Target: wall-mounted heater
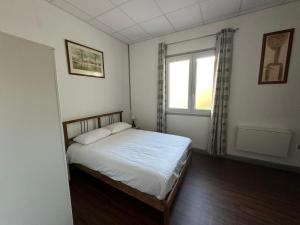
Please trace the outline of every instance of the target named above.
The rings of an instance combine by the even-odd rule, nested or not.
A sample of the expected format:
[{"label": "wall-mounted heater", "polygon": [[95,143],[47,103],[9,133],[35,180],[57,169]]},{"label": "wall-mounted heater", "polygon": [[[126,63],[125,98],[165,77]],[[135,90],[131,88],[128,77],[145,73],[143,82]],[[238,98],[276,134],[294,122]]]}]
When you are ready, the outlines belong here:
[{"label": "wall-mounted heater", "polygon": [[239,150],[256,153],[261,154],[274,156],[281,157],[286,157],[289,149],[292,133],[290,130],[282,129],[275,129],[258,127],[242,126],[238,126],[237,131],[236,148]]}]

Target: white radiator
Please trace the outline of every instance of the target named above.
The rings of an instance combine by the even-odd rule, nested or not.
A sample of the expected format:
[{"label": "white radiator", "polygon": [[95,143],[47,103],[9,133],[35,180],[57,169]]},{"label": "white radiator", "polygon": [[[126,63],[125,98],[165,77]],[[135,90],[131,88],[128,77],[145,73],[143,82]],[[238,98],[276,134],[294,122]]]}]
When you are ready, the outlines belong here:
[{"label": "white radiator", "polygon": [[283,157],[287,156],[291,138],[291,131],[287,130],[279,129],[275,129],[256,127],[243,126],[239,126],[237,131],[237,135],[236,148],[239,150],[267,155]]}]

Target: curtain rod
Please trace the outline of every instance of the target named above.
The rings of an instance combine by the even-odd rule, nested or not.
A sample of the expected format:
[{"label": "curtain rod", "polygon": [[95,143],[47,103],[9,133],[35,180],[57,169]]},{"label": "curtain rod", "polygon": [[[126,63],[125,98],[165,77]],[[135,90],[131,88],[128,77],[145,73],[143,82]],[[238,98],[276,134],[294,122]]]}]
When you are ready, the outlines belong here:
[{"label": "curtain rod", "polygon": [[[219,32],[211,34],[210,34],[197,37],[193,38],[180,41],[173,42],[169,43],[166,43],[166,45],[172,45],[184,42],[195,40],[208,37],[217,35]],[[234,28],[234,32],[238,31],[239,29],[240,28],[236,28],[235,30]]]}]

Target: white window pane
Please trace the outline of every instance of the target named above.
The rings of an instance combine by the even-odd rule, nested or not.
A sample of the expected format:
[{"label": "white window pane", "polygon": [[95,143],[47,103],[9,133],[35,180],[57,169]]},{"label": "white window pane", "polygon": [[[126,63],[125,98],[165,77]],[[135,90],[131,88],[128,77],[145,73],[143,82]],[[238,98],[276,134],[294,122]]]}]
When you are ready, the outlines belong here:
[{"label": "white window pane", "polygon": [[169,63],[169,78],[168,90],[169,94],[168,98],[169,108],[186,109],[188,109],[188,102],[189,80],[189,70],[190,60],[181,60],[183,61],[178,61]]},{"label": "white window pane", "polygon": [[214,68],[215,56],[206,56],[208,57],[203,57],[197,58],[196,63],[196,84],[195,109],[200,110],[210,110],[212,106],[212,96],[213,80]]}]

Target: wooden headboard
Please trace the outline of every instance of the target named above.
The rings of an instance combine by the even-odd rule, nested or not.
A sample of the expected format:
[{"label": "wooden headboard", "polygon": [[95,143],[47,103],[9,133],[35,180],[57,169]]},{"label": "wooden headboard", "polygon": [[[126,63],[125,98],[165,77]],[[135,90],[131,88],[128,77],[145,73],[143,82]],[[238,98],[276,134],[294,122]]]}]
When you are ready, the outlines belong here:
[{"label": "wooden headboard", "polygon": [[105,126],[115,122],[122,122],[122,112],[124,111],[118,111],[116,112],[108,113],[95,116],[86,117],[84,118],[80,118],[68,121],[63,122],[63,126],[64,136],[65,146],[66,150],[74,141],[73,140],[74,136],[72,137],[69,136],[68,127],[68,125],[75,124],[79,124],[80,126],[79,132],[76,133],[81,134],[89,131],[94,129],[101,128],[103,123],[103,120],[106,119],[106,123],[104,124]]}]

